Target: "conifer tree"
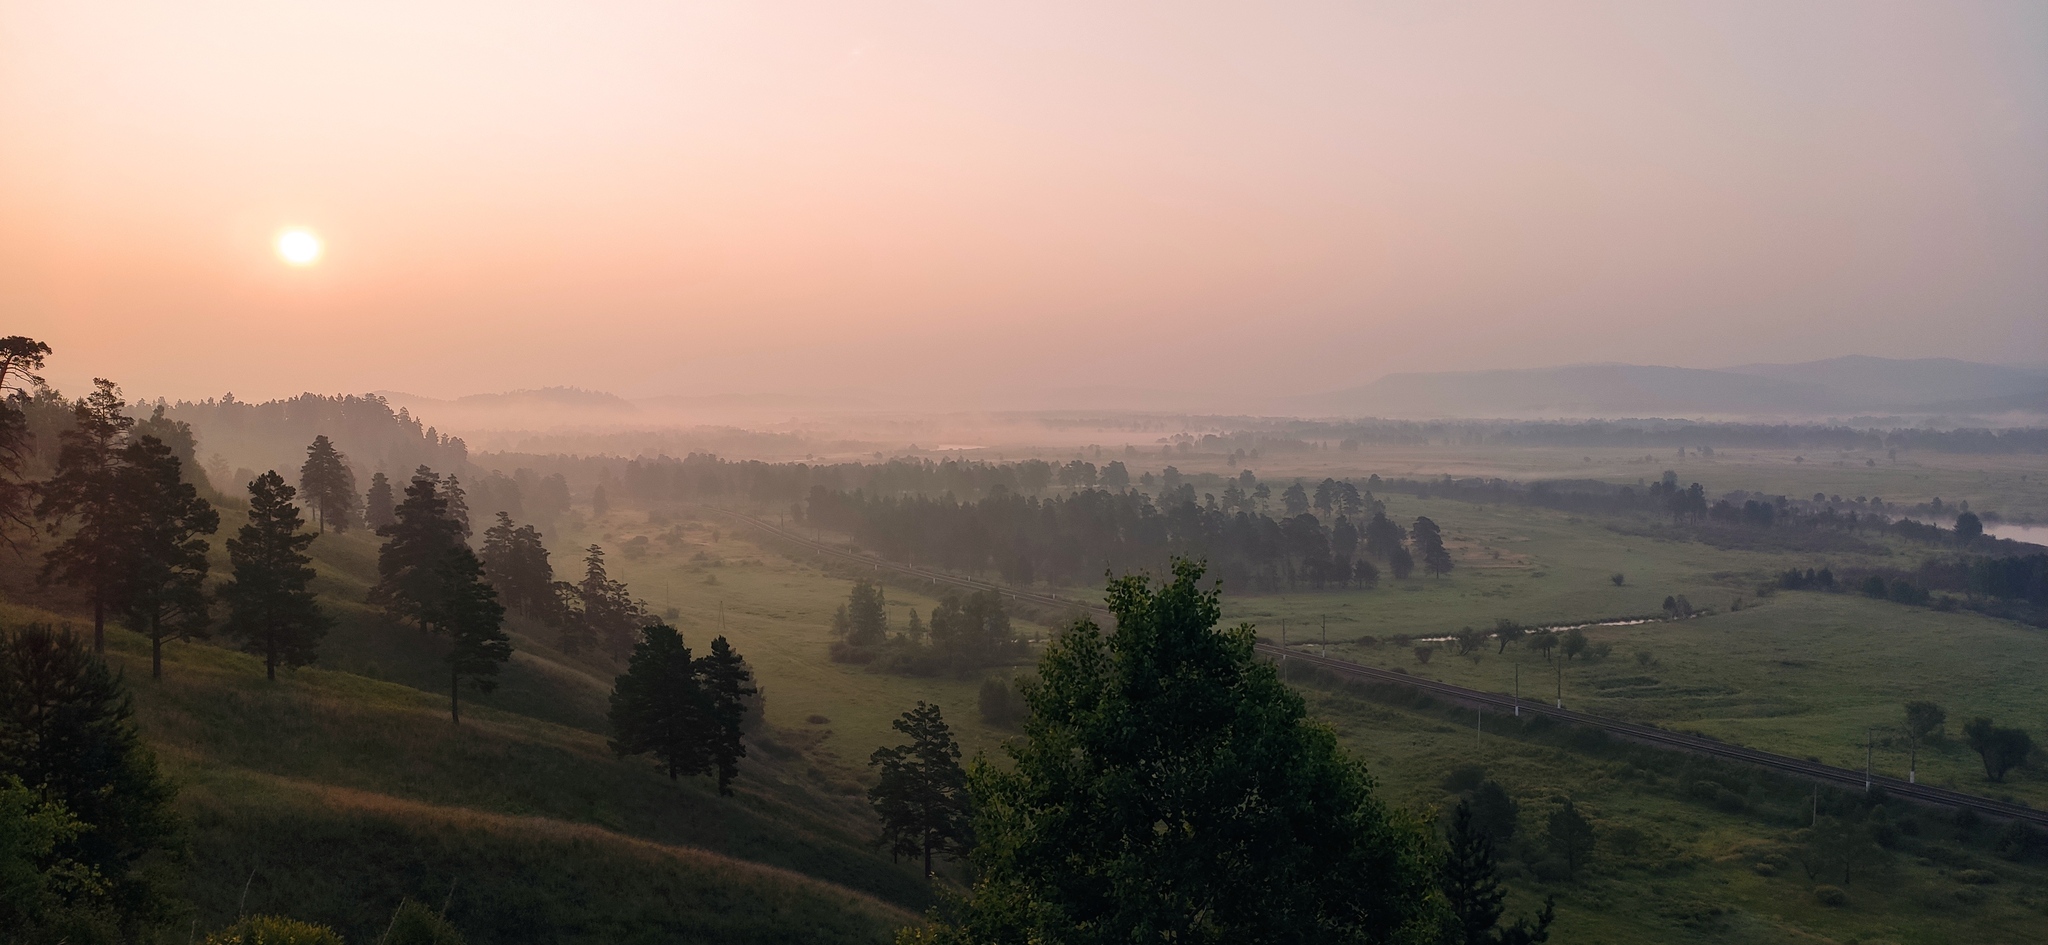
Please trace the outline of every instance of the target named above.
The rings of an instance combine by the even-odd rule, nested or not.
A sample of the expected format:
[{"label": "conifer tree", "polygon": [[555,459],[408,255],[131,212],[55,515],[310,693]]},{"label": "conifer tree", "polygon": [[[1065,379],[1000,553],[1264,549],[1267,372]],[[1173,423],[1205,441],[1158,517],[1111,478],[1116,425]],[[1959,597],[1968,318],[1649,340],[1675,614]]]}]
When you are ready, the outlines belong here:
[{"label": "conifer tree", "polygon": [[1415,566],[1414,558],[1405,547],[1396,546],[1388,556],[1389,570],[1397,580],[1405,580],[1412,574]]},{"label": "conifer tree", "polygon": [[462,541],[467,542],[473,534],[470,517],[470,512],[466,499],[466,494],[457,477],[451,474],[446,480],[444,492],[447,502],[447,516],[458,525],[458,533]]},{"label": "conifer tree", "polygon": [[856,645],[870,645],[884,642],[887,637],[887,625],[886,602],[882,588],[873,582],[863,579],[855,581],[849,596],[847,607],[848,619],[847,642]]},{"label": "conifer tree", "polygon": [[676,629],[662,622],[643,627],[629,658],[626,672],[617,677],[610,699],[609,718],[614,735],[608,744],[619,757],[652,753],[672,780],[712,771],[711,740],[705,736],[715,726],[711,715],[712,703],[700,679],[698,665]]},{"label": "conifer tree", "polygon": [[485,532],[482,555],[487,575],[507,605],[530,615],[553,621],[559,617],[559,600],[554,587],[554,573],[540,533],[531,525],[514,525],[508,512],[498,512],[496,524]]},{"label": "conifer tree", "polygon": [[1458,945],[1537,945],[1546,941],[1555,915],[1553,896],[1531,926],[1526,918],[1507,928],[1498,927],[1506,892],[1500,885],[1495,859],[1495,841],[1479,826],[1471,805],[1461,800],[1454,814],[1440,885],[1456,926],[1454,941]]},{"label": "conifer tree", "polygon": [[24,465],[34,449],[33,435],[29,429],[27,415],[17,403],[17,398],[25,400],[46,389],[45,381],[36,372],[42,369],[51,349],[47,344],[22,336],[0,337],[0,540],[13,547],[15,531],[32,531],[30,500],[34,492],[24,480]]},{"label": "conifer tree", "polygon": [[481,563],[467,546],[458,546],[445,557],[437,573],[443,585],[433,623],[451,641],[447,661],[450,674],[451,719],[460,724],[459,692],[465,679],[477,690],[486,693],[494,691],[500,666],[509,660],[512,650],[508,637],[501,631],[504,611],[493,588],[483,580]]},{"label": "conifer tree", "polygon": [[129,695],[119,678],[69,634],[39,624],[0,634],[0,776],[14,777],[45,800],[58,804],[84,827],[58,845],[57,854],[92,870],[126,926],[141,923],[156,900],[148,876],[134,867],[146,853],[170,847],[176,831],[171,804],[175,792],[138,736]]},{"label": "conifer tree", "polygon": [[1558,809],[1551,814],[1547,823],[1547,840],[1554,850],[1566,859],[1568,877],[1575,877],[1577,869],[1582,866],[1594,847],[1596,837],[1593,826],[1576,808],[1572,800],[1567,797]]},{"label": "conifer tree", "polygon": [[326,435],[320,434],[307,448],[308,457],[301,469],[299,490],[315,513],[319,532],[323,533],[327,524],[333,523],[339,533],[346,530],[357,501],[356,482],[344,456],[336,449]]},{"label": "conifer tree", "polygon": [[316,574],[305,551],[317,536],[302,531],[303,522],[299,508],[291,503],[297,492],[273,470],[250,482],[249,522],[226,544],[234,575],[217,593],[230,607],[225,630],[241,641],[244,649],[264,657],[267,677],[274,680],[279,664],[294,667],[312,664],[319,643],[330,623],[308,586]]},{"label": "conifer tree", "polygon": [[751,674],[743,659],[721,634],[712,641],[709,655],[698,659],[698,676],[708,704],[708,757],[717,779],[719,794],[731,795],[730,783],[738,774],[737,764],[746,754],[742,730],[749,699],[756,693]]},{"label": "conifer tree", "polygon": [[891,726],[911,739],[908,744],[879,748],[871,755],[869,766],[879,769],[877,785],[869,791],[870,802],[883,824],[883,839],[894,856],[921,858],[926,878],[934,876],[933,861],[935,854],[965,855],[971,841],[970,808],[966,774],[959,762],[960,750],[938,707],[921,701]]},{"label": "conifer tree", "polygon": [[1438,578],[1452,569],[1452,560],[1443,543],[1440,527],[1427,517],[1418,517],[1410,531],[1415,548],[1415,556],[1419,558],[1426,569]]},{"label": "conifer tree", "polygon": [[394,521],[376,532],[385,539],[378,558],[379,583],[370,590],[370,599],[395,615],[417,621],[422,629],[432,630],[433,615],[440,602],[438,595],[447,587],[438,572],[452,554],[462,546],[458,525],[449,517],[440,477],[427,467],[421,465],[405,491],[405,499],[394,509]]},{"label": "conifer tree", "polygon": [[1111,635],[1084,619],[1057,636],[1041,660],[1023,738],[1005,743],[1009,765],[976,765],[969,778],[973,809],[975,885],[959,912],[919,935],[932,942],[1035,941],[1425,941],[1437,922],[1432,837],[1385,807],[1361,764],[1345,755],[1330,729],[1309,722],[1305,703],[1257,653],[1250,625],[1218,630],[1219,594],[1198,588],[1201,565],[1177,559],[1170,582],[1156,589],[1142,576],[1111,581],[1106,598],[1116,627]]},{"label": "conifer tree", "polygon": [[636,645],[633,641],[638,629],[650,622],[645,605],[633,598],[625,584],[609,578],[604,562],[605,554],[600,546],[593,544],[587,548],[585,577],[576,587],[577,602],[581,612],[573,627],[565,627],[563,641],[564,651],[573,653],[587,645],[602,645],[619,657]]},{"label": "conifer tree", "polygon": [[123,569],[117,591],[126,624],[151,640],[152,678],[161,678],[163,645],[166,641],[207,636],[211,617],[204,585],[209,568],[207,536],[218,530],[219,515],[182,476],[181,463],[168,446],[152,436],[142,435],[122,448],[117,503],[128,522],[122,551]]},{"label": "conifer tree", "polygon": [[95,391],[75,403],[73,428],[63,432],[54,475],[43,484],[36,515],[59,525],[76,518],[76,530],[46,555],[40,578],[46,582],[55,581],[81,588],[93,605],[94,651],[104,651],[104,629],[107,612],[117,604],[118,586],[127,562],[124,557],[130,524],[118,504],[121,442],[134,422],[123,413],[126,405],[117,386],[104,379],[95,379]]},{"label": "conifer tree", "polygon": [[365,512],[366,522],[373,532],[381,533],[381,529],[395,523],[395,500],[388,477],[381,471],[373,475],[365,502]]}]

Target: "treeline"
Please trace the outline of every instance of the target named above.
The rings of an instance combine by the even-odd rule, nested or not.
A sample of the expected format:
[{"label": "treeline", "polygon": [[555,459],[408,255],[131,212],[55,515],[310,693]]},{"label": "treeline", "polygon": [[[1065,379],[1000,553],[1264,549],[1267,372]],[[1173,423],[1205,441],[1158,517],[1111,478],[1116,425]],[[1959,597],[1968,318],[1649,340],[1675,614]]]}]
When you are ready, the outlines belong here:
[{"label": "treeline", "polygon": [[848,601],[837,609],[830,629],[835,639],[829,654],[837,662],[867,664],[876,671],[915,676],[931,676],[943,673],[964,674],[990,666],[1013,662],[1027,651],[1017,638],[1000,593],[990,590],[970,592],[949,591],[930,612],[929,621],[921,620],[915,608],[910,610],[902,630],[892,633],[883,586],[870,581],[857,579],[850,591]]},{"label": "treeline", "polygon": [[1104,573],[1164,569],[1174,557],[1202,558],[1229,586],[1265,591],[1301,587],[1373,587],[1381,578],[1378,561],[1403,580],[1419,565],[1439,577],[1454,567],[1436,522],[1420,517],[1406,530],[1385,517],[1383,503],[1332,480],[1315,501],[1298,482],[1282,498],[1290,514],[1276,521],[1233,481],[1223,500],[1208,495],[1199,503],[1185,482],[1157,502],[1141,492],[1092,489],[1040,498],[999,491],[974,503],[929,496],[878,496],[815,487],[799,509],[800,521],[847,533],[864,547],[893,560],[976,573],[994,571],[1012,583],[1085,583]]},{"label": "treeline", "polygon": [[1857,567],[1844,568],[1839,575],[1828,568],[1785,571],[1776,582],[1777,589],[1829,592],[1853,592],[1877,599],[1944,610],[1964,609],[2048,627],[2048,553],[2010,556],[1960,555],[1930,558],[1912,570]]}]

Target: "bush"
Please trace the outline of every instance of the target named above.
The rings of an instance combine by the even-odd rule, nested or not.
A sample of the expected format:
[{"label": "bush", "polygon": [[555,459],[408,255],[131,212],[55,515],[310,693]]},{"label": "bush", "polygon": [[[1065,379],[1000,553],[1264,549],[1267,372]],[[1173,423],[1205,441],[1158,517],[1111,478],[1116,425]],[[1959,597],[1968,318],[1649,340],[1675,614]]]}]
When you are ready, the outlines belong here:
[{"label": "bush", "polygon": [[408,899],[401,904],[383,941],[385,945],[464,945],[464,939],[454,927],[439,915],[421,903]]},{"label": "bush", "polygon": [[1413,651],[1414,659],[1421,664],[1427,664],[1433,656],[1434,649],[1430,647],[1416,647]]},{"label": "bush", "polygon": [[257,915],[246,917],[229,927],[210,936],[206,941],[207,945],[345,945],[340,936],[330,928],[277,916]]},{"label": "bush", "polygon": [[1451,793],[1462,793],[1476,789],[1485,779],[1486,769],[1480,764],[1463,764],[1455,768],[1445,777],[1441,783],[1444,790]]},{"label": "bush", "polygon": [[1840,907],[1847,904],[1848,898],[1845,892],[1839,888],[1831,885],[1819,885],[1814,888],[1813,893],[1816,900],[1825,906],[1834,907]]},{"label": "bush", "polygon": [[1995,874],[1987,870],[1973,869],[1966,869],[1957,872],[1954,877],[1958,882],[1968,885],[1983,885],[1996,883],[1998,878]]}]

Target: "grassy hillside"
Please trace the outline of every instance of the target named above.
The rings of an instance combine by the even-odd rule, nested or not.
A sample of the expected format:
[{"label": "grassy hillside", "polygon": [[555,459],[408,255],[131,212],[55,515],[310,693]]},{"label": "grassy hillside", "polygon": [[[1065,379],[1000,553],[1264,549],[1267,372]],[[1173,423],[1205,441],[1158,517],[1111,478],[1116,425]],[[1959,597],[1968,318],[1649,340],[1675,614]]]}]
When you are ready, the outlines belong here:
[{"label": "grassy hillside", "polygon": [[[271,683],[255,658],[208,644],[173,644],[160,682],[149,679],[146,640],[111,629],[109,659],[131,682],[145,739],[182,787],[178,804],[190,827],[183,883],[201,929],[222,925],[241,910],[275,912],[333,925],[355,940],[372,940],[401,896],[449,904],[451,917],[478,942],[763,941],[882,942],[930,903],[930,889],[912,867],[893,864],[873,847],[871,818],[848,771],[814,763],[803,748],[811,736],[764,731],[754,736],[735,798],[718,798],[707,778],[671,782],[643,759],[615,759],[601,734],[609,671],[560,662],[527,638],[497,693],[475,699],[459,728],[449,723],[439,643],[357,604],[375,549],[363,535],[328,536],[317,542],[323,591],[338,619],[319,667],[284,673]],[[14,604],[0,606],[0,621],[78,620]]]}]

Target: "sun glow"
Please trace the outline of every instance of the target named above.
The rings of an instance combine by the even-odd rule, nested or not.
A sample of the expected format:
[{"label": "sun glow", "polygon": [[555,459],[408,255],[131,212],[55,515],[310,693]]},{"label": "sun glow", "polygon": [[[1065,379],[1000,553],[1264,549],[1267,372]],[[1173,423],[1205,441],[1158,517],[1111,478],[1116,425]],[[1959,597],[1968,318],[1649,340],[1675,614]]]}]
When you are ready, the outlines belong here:
[{"label": "sun glow", "polygon": [[279,256],[287,263],[294,266],[306,266],[318,261],[324,250],[323,242],[311,231],[301,228],[289,228],[280,233],[276,241],[276,249]]}]

